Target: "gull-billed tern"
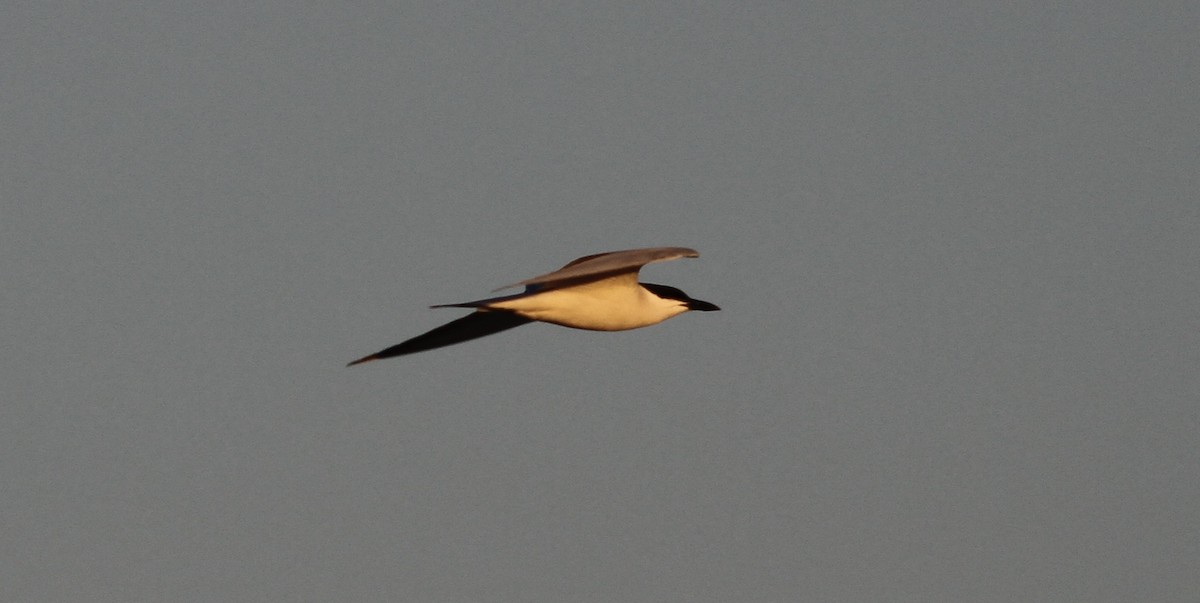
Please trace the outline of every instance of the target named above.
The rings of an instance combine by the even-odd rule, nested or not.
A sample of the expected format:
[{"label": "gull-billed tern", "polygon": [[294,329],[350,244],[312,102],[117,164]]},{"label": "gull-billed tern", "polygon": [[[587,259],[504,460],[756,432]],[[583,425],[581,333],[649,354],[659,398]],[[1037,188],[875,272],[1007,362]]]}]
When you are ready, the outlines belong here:
[{"label": "gull-billed tern", "polygon": [[437,305],[432,308],[451,307],[474,308],[475,312],[396,345],[351,362],[346,366],[424,351],[467,341],[537,321],[585,330],[616,331],[639,328],[655,324],[688,311],[715,311],[720,309],[715,304],[691,298],[678,288],[655,284],[638,282],[638,272],[645,264],[700,256],[695,250],[681,247],[656,247],[602,253],[582,257],[567,264],[562,269],[510,285],[496,290],[524,285],[526,290],[517,294],[463,303]]}]

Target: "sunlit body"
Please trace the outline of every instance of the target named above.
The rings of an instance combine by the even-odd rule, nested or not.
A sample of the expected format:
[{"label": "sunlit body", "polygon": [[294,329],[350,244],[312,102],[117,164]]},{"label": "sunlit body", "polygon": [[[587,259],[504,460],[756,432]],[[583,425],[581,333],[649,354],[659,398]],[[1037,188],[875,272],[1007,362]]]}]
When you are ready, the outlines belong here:
[{"label": "sunlit body", "polygon": [[476,308],[474,313],[374,354],[352,361],[350,365],[423,351],[474,339],[536,321],[580,329],[602,331],[618,331],[650,326],[691,310],[708,311],[720,310],[713,304],[691,298],[674,287],[638,282],[638,273],[643,265],[699,255],[692,248],[662,247],[609,252],[579,258],[557,271],[517,283],[526,287],[522,293],[470,302],[433,306]]}]

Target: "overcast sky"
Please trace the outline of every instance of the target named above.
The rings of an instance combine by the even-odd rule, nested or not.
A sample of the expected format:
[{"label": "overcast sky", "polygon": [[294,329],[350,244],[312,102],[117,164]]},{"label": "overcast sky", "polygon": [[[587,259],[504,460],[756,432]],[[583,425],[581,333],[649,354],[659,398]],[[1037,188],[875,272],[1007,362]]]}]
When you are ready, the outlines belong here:
[{"label": "overcast sky", "polygon": [[[533,601],[543,602],[1200,601],[1200,200],[1200,10],[1195,2],[849,2],[341,4],[271,2],[17,2],[0,9],[0,328],[6,343],[0,368],[0,601]],[[594,252],[667,244],[698,248],[702,258],[652,265],[642,275],[723,307],[628,333],[594,333],[536,324],[458,346],[345,369],[345,363],[463,315],[431,304],[466,301]]]}]

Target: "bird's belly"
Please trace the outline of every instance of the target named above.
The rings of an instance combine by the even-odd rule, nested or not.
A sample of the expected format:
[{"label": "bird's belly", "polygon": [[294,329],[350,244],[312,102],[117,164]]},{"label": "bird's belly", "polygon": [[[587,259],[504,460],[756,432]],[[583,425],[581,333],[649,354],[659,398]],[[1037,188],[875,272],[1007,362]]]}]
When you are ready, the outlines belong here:
[{"label": "bird's belly", "polygon": [[601,296],[567,290],[554,290],[534,295],[493,304],[489,306],[514,312],[531,319],[572,328],[601,331],[617,331],[639,328],[660,322],[666,318],[642,312],[634,296]]}]

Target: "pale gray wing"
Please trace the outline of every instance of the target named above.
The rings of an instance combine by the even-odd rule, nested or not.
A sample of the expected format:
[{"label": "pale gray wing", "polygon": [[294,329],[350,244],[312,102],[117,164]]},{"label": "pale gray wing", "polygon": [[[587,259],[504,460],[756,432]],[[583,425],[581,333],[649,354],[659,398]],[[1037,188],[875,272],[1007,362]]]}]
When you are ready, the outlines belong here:
[{"label": "pale gray wing", "polygon": [[602,277],[625,272],[637,272],[643,265],[683,258],[699,258],[698,252],[690,248],[678,247],[655,247],[608,252],[581,257],[567,264],[561,269],[497,289],[499,290],[523,285],[536,288],[552,286],[557,283],[577,282],[583,280]]}]

